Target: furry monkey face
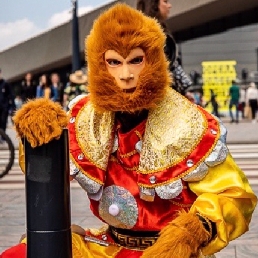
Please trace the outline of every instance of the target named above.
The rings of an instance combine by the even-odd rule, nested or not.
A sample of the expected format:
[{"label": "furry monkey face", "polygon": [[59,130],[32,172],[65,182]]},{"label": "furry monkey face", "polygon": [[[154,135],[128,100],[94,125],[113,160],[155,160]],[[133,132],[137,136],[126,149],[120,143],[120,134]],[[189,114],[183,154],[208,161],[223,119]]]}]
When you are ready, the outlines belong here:
[{"label": "furry monkey face", "polygon": [[98,17],[95,21],[92,29],[89,35],[86,39],[86,59],[88,66],[88,77],[90,96],[91,102],[97,111],[103,112],[108,111],[115,111],[133,112],[156,107],[157,103],[164,98],[166,88],[169,87],[171,80],[168,69],[168,62],[164,53],[165,37],[163,30],[157,21],[142,14],[141,12],[134,9],[125,4],[116,4]]},{"label": "furry monkey face", "polygon": [[132,49],[128,56],[125,58],[118,53],[114,50],[107,50],[105,54],[105,61],[107,70],[113,78],[114,77],[118,87],[124,92],[129,93],[127,94],[133,93],[136,89],[138,80],[141,72],[145,66],[145,55],[144,51],[140,48]]}]

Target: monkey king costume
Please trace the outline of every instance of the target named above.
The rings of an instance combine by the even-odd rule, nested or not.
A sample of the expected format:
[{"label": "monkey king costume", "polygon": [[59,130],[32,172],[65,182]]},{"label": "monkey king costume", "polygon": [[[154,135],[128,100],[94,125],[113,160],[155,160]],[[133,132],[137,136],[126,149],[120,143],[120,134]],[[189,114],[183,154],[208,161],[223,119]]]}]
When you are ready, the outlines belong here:
[{"label": "monkey king costume", "polygon": [[[171,257],[175,258],[212,257],[231,241],[247,231],[257,200],[244,174],[234,161],[226,145],[226,129],[220,120],[198,106],[192,103],[169,87],[171,81],[168,70],[168,64],[163,49],[165,37],[159,24],[153,19],[148,17],[124,4],[117,4],[105,12],[96,20],[90,33],[86,40],[86,51],[90,95],[77,97],[70,105],[69,117],[70,165],[71,175],[87,193],[91,203],[90,207],[94,215],[107,225],[100,229],[74,230],[72,237],[73,258],[89,257],[96,258],[127,257],[162,258]],[[8,256],[3,254],[3,258],[16,256]]]}]

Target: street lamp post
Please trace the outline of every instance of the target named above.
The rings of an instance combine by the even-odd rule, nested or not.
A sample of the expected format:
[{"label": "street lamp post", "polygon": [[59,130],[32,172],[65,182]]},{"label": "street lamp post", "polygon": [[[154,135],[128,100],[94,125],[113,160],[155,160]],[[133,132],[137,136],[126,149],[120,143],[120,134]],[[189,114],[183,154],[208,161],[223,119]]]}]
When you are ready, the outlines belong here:
[{"label": "street lamp post", "polygon": [[77,0],[71,0],[72,2],[73,7],[72,10],[72,72],[76,72],[75,71],[80,69],[81,65],[80,64],[80,56],[79,37],[79,26],[77,12]]}]

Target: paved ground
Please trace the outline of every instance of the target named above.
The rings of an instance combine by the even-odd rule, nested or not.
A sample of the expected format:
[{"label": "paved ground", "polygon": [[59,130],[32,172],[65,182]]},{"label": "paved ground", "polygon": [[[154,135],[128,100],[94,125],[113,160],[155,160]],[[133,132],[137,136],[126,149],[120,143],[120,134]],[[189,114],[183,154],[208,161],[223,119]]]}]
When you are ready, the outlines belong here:
[{"label": "paved ground", "polygon": [[223,123],[224,123],[227,128],[228,132],[227,137],[227,142],[230,143],[258,143],[258,122],[254,124],[251,121],[247,120],[241,120],[238,124],[234,123],[231,124],[229,118],[222,118]]},{"label": "paved ground", "polygon": [[[0,252],[9,247],[17,243],[22,233],[26,232],[25,219],[26,214],[25,211],[25,195],[24,189],[20,190],[0,190]],[[258,258],[258,207],[254,214],[250,229],[245,235],[230,243],[230,245],[216,256],[218,258]],[[84,227],[98,227],[101,223],[93,217],[88,207],[88,200],[85,192],[78,188],[74,189],[71,189],[71,205],[72,223],[79,224]],[[228,142],[238,142],[253,143],[258,142],[258,124],[253,124],[248,121],[242,121],[238,124],[232,124],[228,123],[228,119],[223,119],[228,130]],[[9,128],[7,132],[14,141],[17,147],[17,141],[14,132]],[[258,196],[258,187],[254,186],[254,191]]]}]

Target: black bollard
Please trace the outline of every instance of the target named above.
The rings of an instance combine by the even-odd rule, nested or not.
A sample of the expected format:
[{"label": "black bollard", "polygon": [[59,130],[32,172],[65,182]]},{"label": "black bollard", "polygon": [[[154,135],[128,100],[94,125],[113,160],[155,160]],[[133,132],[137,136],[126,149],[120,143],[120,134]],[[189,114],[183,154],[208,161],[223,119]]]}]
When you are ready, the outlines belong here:
[{"label": "black bollard", "polygon": [[27,240],[27,258],[56,258],[54,257],[68,258],[72,258],[71,231],[70,196],[69,165],[68,130],[64,129],[59,140],[53,140],[48,143],[38,147],[32,148],[28,141],[24,139],[25,153],[26,182]]}]

